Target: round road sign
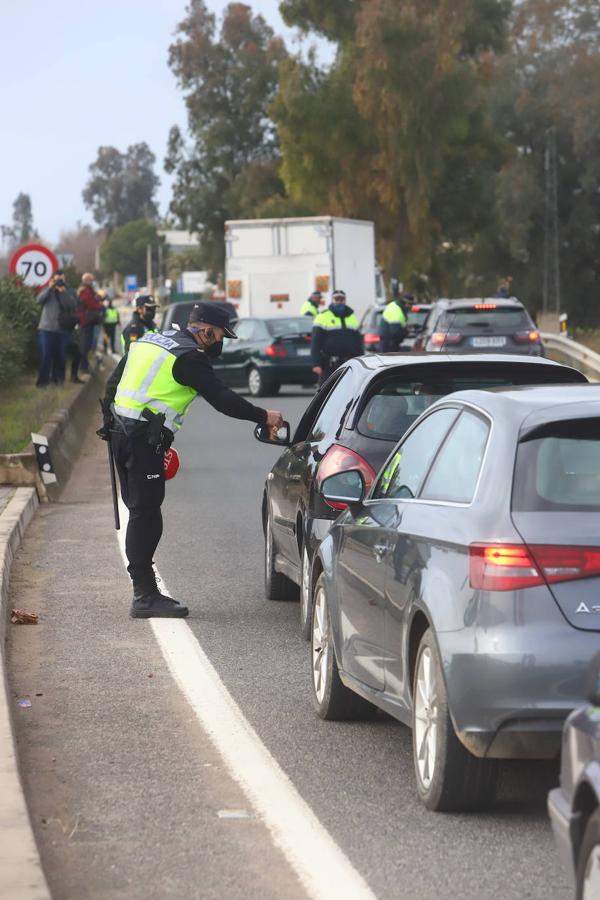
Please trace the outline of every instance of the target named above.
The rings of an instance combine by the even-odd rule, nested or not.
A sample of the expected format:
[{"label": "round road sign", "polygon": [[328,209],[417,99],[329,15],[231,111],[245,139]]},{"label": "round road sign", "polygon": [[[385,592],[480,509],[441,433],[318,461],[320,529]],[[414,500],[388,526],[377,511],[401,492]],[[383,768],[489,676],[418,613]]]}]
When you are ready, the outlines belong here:
[{"label": "round road sign", "polygon": [[19,248],[12,257],[9,264],[9,272],[18,276],[25,285],[32,287],[42,287],[47,284],[55,270],[59,268],[58,260],[52,251],[42,245],[32,244]]}]

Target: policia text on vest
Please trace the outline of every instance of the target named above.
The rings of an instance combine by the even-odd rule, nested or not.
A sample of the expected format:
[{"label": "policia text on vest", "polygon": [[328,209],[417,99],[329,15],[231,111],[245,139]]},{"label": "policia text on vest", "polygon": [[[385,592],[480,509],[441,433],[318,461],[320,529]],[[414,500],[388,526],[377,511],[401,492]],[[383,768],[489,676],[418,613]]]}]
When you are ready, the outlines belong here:
[{"label": "policia text on vest", "polygon": [[[110,440],[119,479],[122,499],[129,512],[126,539],[128,570],[133,582],[134,598],[130,613],[134,617],[147,618],[153,616],[186,616],[187,608],[159,592],[153,570],[153,558],[162,534],[161,505],[165,495],[164,454],[181,425],[192,401],[199,395],[220,412],[238,419],[278,427],[284,422],[281,413],[256,407],[226,387],[214,373],[206,352],[201,349],[204,334],[199,327],[196,335],[190,330],[148,334],[130,345],[128,355],[122,359],[109,380],[103,406],[105,422],[98,435]],[[218,326],[203,329],[214,337],[220,332]],[[156,434],[156,422],[163,424]]]}]

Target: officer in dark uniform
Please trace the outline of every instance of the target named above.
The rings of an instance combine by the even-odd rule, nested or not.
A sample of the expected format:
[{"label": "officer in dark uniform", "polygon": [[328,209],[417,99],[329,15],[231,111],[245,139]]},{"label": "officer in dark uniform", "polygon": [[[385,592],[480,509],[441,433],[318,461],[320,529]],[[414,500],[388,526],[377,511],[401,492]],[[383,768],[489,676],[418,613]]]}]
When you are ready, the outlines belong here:
[{"label": "officer in dark uniform", "polygon": [[327,308],[315,317],[313,325],[311,347],[313,370],[318,376],[318,387],[322,385],[336,368],[347,360],[362,354],[363,348],[359,322],[354,312],[346,303],[346,293],[342,290],[335,290],[332,295],[332,301]]},{"label": "officer in dark uniform", "polygon": [[123,354],[126,355],[132,342],[136,341],[142,338],[147,332],[156,333],[155,317],[157,308],[157,305],[152,296],[148,294],[139,294],[135,300],[135,308],[129,323],[123,330],[121,336],[121,343]]},{"label": "officer in dark uniform", "polygon": [[133,601],[129,614],[136,618],[188,616],[188,608],[158,591],[153,568],[153,557],[162,533],[161,505],[164,498],[164,456],[181,424],[191,402],[199,395],[219,411],[234,418],[265,424],[275,431],[284,423],[281,413],[255,406],[226,387],[214,373],[210,360],[220,354],[224,337],[235,338],[226,310],[209,303],[194,306],[186,330],[148,333],[132,343],[109,380],[103,404],[104,422],[98,436],[110,441],[120,482],[122,499],[129,510],[126,543],[128,570],[133,582]]}]

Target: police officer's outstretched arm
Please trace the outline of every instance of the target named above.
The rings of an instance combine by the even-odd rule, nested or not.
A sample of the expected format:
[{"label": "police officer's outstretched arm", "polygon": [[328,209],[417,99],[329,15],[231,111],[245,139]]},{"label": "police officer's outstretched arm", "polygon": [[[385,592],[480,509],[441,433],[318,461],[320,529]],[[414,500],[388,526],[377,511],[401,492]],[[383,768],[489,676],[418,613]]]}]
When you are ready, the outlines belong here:
[{"label": "police officer's outstretched arm", "polygon": [[181,384],[191,387],[211,405],[218,411],[231,417],[279,428],[283,423],[283,417],[280,412],[266,409],[254,405],[227,387],[216,374],[209,362],[201,353],[191,352],[178,358],[173,368],[173,377]]}]

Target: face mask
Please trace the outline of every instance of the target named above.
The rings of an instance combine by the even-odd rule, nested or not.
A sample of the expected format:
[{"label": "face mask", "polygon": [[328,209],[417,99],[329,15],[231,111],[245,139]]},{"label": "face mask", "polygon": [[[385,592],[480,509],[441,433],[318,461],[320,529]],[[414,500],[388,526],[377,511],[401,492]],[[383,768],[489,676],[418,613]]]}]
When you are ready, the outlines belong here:
[{"label": "face mask", "polygon": [[223,341],[217,341],[205,348],[205,352],[209,358],[214,358],[220,356],[223,348]]},{"label": "face mask", "polygon": [[151,325],[154,323],[155,315],[153,311],[152,313],[148,313],[142,316],[142,321],[147,325]]},{"label": "face mask", "polygon": [[330,308],[332,312],[336,315],[341,315],[346,308],[346,304],[342,302],[343,303],[331,303]]}]

